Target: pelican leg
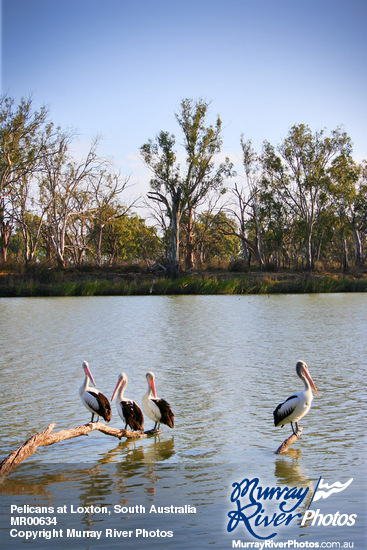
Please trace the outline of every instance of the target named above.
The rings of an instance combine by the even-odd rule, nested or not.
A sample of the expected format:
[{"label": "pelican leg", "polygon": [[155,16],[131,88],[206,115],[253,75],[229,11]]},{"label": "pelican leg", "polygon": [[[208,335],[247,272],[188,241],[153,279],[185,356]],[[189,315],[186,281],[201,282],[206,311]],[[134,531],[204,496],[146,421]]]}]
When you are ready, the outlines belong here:
[{"label": "pelican leg", "polygon": [[153,430],[156,430],[157,428],[157,422],[156,420]]},{"label": "pelican leg", "polygon": [[296,437],[300,437],[302,433],[302,429],[299,428],[297,422],[294,423],[295,427],[295,430],[293,424],[291,421],[291,425],[293,433]]},{"label": "pelican leg", "polygon": [[92,413],[91,420],[92,423],[94,419],[94,413]]}]

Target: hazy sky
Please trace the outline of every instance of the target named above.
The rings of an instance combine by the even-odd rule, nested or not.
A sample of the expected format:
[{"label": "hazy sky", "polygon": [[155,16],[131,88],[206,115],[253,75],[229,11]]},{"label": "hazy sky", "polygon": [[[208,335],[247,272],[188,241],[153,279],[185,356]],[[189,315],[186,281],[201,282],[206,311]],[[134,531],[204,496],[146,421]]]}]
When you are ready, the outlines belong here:
[{"label": "hazy sky", "polygon": [[356,161],[367,157],[366,127],[367,0],[2,0],[2,92],[16,99],[33,95],[34,106],[49,105],[51,119],[65,129],[77,128],[82,143],[102,134],[101,153],[112,156],[126,175],[131,173],[131,181],[141,183],[147,180],[147,172],[138,154],[140,146],[162,129],[174,132],[179,142],[180,136],[174,115],[184,97],[211,99],[210,121],[219,113],[225,125],[223,151],[237,162],[240,158],[240,134],[251,139],[259,152],[264,138],[276,145],[284,138],[293,124],[302,122],[317,130],[323,128],[331,130],[342,124],[353,141]]}]

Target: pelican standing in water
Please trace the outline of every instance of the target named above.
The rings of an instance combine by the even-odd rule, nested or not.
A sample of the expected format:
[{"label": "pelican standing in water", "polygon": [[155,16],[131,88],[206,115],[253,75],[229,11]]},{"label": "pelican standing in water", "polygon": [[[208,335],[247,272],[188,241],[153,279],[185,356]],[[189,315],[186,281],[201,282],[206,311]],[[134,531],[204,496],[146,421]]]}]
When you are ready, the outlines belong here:
[{"label": "pelican standing in water", "polygon": [[168,402],[161,398],[157,398],[154,380],[156,376],[151,372],[147,372],[146,377],[148,384],[148,390],[143,399],[143,408],[146,415],[155,422],[154,430],[159,429],[161,423],[165,424],[172,428],[174,427],[174,414]]},{"label": "pelican standing in water", "polygon": [[307,414],[311,406],[313,397],[312,390],[318,395],[319,395],[308,369],[307,365],[302,361],[298,361],[296,367],[297,374],[304,384],[305,389],[292,395],[284,402],[278,405],[273,413],[274,419],[274,425],[283,427],[285,424],[290,423],[292,428],[293,434],[298,437],[301,435],[301,431],[298,426],[298,421]]},{"label": "pelican standing in water", "polygon": [[123,372],[118,376],[117,383],[111,399],[111,404],[118,394],[117,406],[117,410],[120,417],[125,424],[125,429],[126,431],[128,424],[132,430],[139,431],[143,431],[143,425],[144,419],[142,411],[135,401],[128,399],[123,396],[125,388],[127,387],[128,381],[127,375]]},{"label": "pelican standing in water", "polygon": [[111,418],[111,407],[107,398],[97,389],[89,386],[89,382],[96,386],[94,379],[90,371],[87,361],[83,361],[82,366],[85,374],[85,378],[84,382],[81,386],[79,392],[82,402],[88,411],[92,413],[91,422],[94,422],[94,415],[97,415],[97,423],[100,415],[106,422],[109,422]]}]

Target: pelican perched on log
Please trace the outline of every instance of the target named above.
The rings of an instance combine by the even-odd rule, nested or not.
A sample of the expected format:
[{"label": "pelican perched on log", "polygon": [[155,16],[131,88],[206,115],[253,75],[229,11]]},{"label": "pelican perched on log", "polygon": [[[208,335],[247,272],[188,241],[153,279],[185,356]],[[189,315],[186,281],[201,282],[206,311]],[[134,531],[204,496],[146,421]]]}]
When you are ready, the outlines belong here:
[{"label": "pelican perched on log", "polygon": [[123,371],[118,377],[117,383],[111,399],[111,404],[118,394],[117,406],[117,410],[120,417],[125,424],[125,429],[126,431],[128,424],[132,430],[139,431],[143,431],[143,425],[144,419],[142,411],[135,401],[125,398],[123,395],[128,383],[128,379],[126,374]]},{"label": "pelican perched on log", "polygon": [[172,428],[174,427],[174,414],[168,402],[161,398],[157,398],[154,380],[156,376],[151,372],[147,372],[146,377],[148,384],[148,390],[143,399],[143,408],[146,415],[155,422],[154,430],[159,429],[161,423],[165,424]]},{"label": "pelican perched on log", "polygon": [[318,395],[319,395],[308,369],[307,365],[302,361],[298,361],[296,367],[297,374],[304,383],[305,389],[292,395],[284,402],[278,405],[273,413],[274,419],[274,425],[283,427],[285,424],[290,423],[292,428],[293,434],[298,437],[302,434],[297,423],[310,409],[313,397],[312,390]]},{"label": "pelican perched on log", "polygon": [[89,382],[96,386],[94,379],[90,371],[87,361],[83,361],[82,366],[85,374],[85,378],[84,382],[81,386],[79,392],[82,402],[88,411],[92,412],[91,422],[94,422],[94,415],[97,415],[97,423],[100,415],[106,422],[109,422],[111,418],[111,407],[107,398],[97,389],[89,386]]}]

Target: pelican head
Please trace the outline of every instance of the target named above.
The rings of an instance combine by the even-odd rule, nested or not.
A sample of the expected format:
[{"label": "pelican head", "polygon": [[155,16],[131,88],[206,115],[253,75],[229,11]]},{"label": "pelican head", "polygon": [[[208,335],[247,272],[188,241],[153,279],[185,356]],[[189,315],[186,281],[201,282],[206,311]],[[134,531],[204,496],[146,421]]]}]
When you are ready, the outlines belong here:
[{"label": "pelican head", "polygon": [[87,361],[83,361],[82,366],[83,369],[85,374],[90,380],[95,387],[96,387],[96,384],[92,375],[90,371],[89,366]]},{"label": "pelican head", "polygon": [[148,372],[146,375],[146,380],[147,378],[148,385],[151,390],[153,394],[153,397],[156,398],[156,392],[155,385],[154,381],[155,377],[153,372]]},{"label": "pelican head", "polygon": [[111,400],[112,403],[120,389],[125,389],[128,383],[128,379],[126,374],[123,372],[121,372],[118,377],[118,380],[114,391]]},{"label": "pelican head", "polygon": [[318,396],[319,396],[318,392],[310,374],[307,366],[305,362],[301,360],[299,360],[296,365],[296,371],[298,376],[303,380],[307,379],[311,387],[316,394]]}]

